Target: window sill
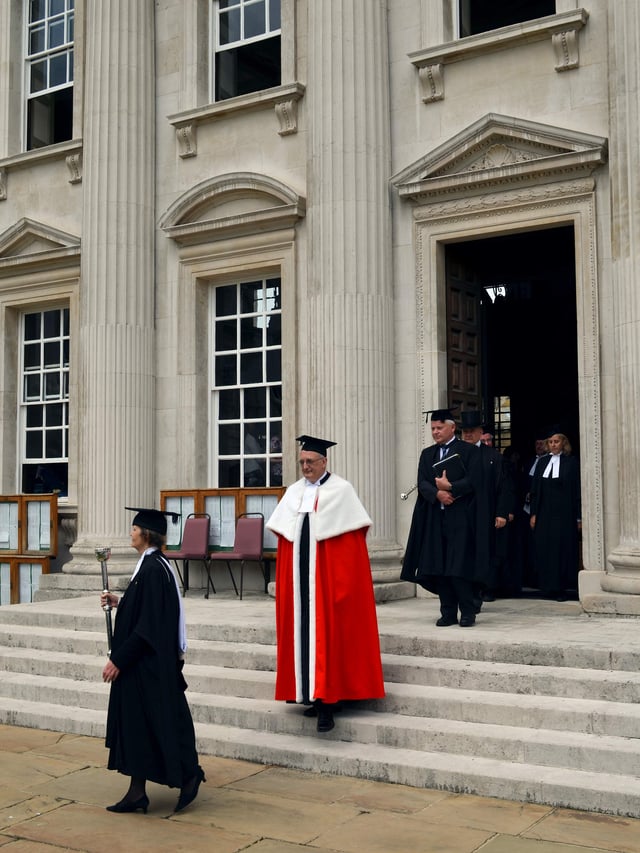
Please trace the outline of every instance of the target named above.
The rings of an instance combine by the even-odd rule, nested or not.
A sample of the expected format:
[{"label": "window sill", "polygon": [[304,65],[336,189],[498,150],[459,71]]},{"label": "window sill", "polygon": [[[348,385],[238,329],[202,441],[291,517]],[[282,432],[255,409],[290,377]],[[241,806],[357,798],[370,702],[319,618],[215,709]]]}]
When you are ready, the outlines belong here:
[{"label": "window sill", "polygon": [[282,137],[296,133],[298,128],[297,113],[298,101],[304,96],[305,86],[297,82],[241,96],[168,116],[168,120],[175,129],[179,150],[179,157],[184,158],[197,156],[197,129],[199,125],[216,121],[233,114],[268,108],[273,106],[280,125],[278,132]]},{"label": "window sill", "polygon": [[82,155],[83,143],[81,138],[47,146],[0,159],[0,201],[7,199],[7,180],[9,172],[25,167],[30,167],[36,164],[53,160],[65,160],[69,173],[69,182],[73,184],[82,182]]},{"label": "window sill", "polygon": [[586,25],[589,15],[585,8],[571,11],[512,25],[488,32],[466,37],[455,41],[411,53],[409,58],[418,71],[422,92],[422,101],[428,103],[444,99],[444,65],[551,38],[556,58],[555,71],[565,71],[579,67],[578,32]]}]

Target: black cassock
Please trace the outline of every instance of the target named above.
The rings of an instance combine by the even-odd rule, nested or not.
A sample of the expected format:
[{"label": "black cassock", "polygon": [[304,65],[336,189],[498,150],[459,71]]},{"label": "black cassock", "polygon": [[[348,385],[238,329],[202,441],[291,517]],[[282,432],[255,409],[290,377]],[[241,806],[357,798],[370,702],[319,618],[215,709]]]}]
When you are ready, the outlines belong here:
[{"label": "black cassock", "polygon": [[121,671],[111,686],[107,723],[106,746],[110,749],[108,767],[127,775],[145,779],[172,787],[181,787],[197,773],[198,764],[193,723],[184,692],[187,686],[182,674],[182,663],[178,646],[179,594],[173,574],[160,555],[159,550],[147,555],[119,602],[116,616],[111,660]]},{"label": "black cassock", "polygon": [[543,477],[552,455],[542,457],[538,462],[533,479],[531,495],[531,514],[536,516],[536,523],[533,531],[534,561],[538,588],[548,593],[577,589],[577,578],[579,559],[578,521],[581,517],[580,502],[580,477],[578,460],[573,456],[561,454],[560,458],[559,478]]},{"label": "black cassock", "polygon": [[[476,531],[477,519],[476,493],[481,486],[480,453],[477,447],[457,439],[449,445],[449,455],[459,454],[466,469],[466,476],[452,484],[452,493],[456,499],[452,505],[442,508],[437,498],[433,464],[440,460],[440,448],[437,444],[422,450],[418,468],[418,496],[414,510],[401,575],[402,580],[414,582],[434,593],[439,594],[439,579],[444,576],[459,577],[482,584],[486,579],[478,576]],[[456,531],[455,543],[445,555],[440,515],[447,512],[447,519]]]}]

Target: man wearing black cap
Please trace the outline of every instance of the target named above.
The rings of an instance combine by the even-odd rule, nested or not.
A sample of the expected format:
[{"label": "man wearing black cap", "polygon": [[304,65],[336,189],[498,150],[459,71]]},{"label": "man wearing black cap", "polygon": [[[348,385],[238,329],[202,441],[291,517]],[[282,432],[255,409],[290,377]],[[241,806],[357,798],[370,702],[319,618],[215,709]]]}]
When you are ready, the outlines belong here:
[{"label": "man wearing black cap", "polygon": [[455,420],[450,409],[438,409],[425,413],[431,416],[431,432],[435,443],[422,451],[419,462],[417,483],[418,493],[401,574],[401,579],[417,583],[439,596],[441,616],[435,624],[441,627],[457,624],[460,611],[460,627],[471,627],[475,624],[476,610],[474,602],[473,583],[476,561],[476,518],[475,495],[480,480],[479,449],[457,439]]},{"label": "man wearing black cap", "polygon": [[296,439],[302,444],[298,459],[303,477],[288,488],[266,526],[278,535],[276,579],[277,670],[275,699],[311,705],[304,715],[317,716],[317,732],[329,732],[334,726],[333,712],[340,701],[381,698],[384,694],[376,611],[366,537],[371,521],[350,483],[327,470],[327,448],[336,443],[303,434]]},{"label": "man wearing black cap", "polygon": [[494,601],[501,568],[507,557],[508,539],[507,525],[513,520],[515,509],[515,497],[513,483],[510,472],[501,453],[496,449],[483,442],[483,421],[480,411],[462,411],[461,416],[462,440],[479,448],[480,454],[482,481],[481,492],[477,495],[476,502],[478,515],[477,524],[477,558],[475,578],[478,611],[483,601]]}]

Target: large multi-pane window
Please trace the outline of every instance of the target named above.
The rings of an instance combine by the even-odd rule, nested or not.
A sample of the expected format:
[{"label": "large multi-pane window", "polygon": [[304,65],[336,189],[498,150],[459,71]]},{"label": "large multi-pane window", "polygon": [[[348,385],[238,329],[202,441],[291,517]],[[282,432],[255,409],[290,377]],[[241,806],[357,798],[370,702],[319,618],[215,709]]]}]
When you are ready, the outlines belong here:
[{"label": "large multi-pane window", "polygon": [[460,38],[500,28],[505,26],[555,14],[555,0],[459,0],[459,32]]},{"label": "large multi-pane window", "polygon": [[74,0],[25,0],[27,9],[26,84],[27,97],[26,148],[30,150],[72,138],[74,62]]},{"label": "large multi-pane window", "polygon": [[66,496],[68,481],[69,383],[69,308],[55,308],[22,314],[21,357],[21,393],[20,397],[21,465],[22,491],[28,493],[59,491]]},{"label": "large multi-pane window", "polygon": [[267,278],[214,287],[212,291],[212,406],[214,477],[216,487],[241,487],[280,486],[282,482],[282,382],[281,359],[281,283],[279,278]]},{"label": "large multi-pane window", "polygon": [[280,85],[281,81],[281,30],[280,0],[213,0],[213,10],[215,54],[214,71],[214,100],[218,101]]}]

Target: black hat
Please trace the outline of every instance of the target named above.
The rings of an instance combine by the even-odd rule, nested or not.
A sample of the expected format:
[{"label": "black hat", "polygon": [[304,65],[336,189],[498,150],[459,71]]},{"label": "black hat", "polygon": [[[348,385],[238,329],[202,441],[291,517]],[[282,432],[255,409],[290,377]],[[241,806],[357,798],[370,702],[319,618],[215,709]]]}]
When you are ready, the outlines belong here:
[{"label": "black hat", "polygon": [[436,421],[445,421],[449,420],[455,422],[455,418],[452,411],[458,407],[456,406],[426,411],[422,413],[427,416],[427,420]]},{"label": "black hat", "polygon": [[301,443],[301,450],[315,452],[325,456],[328,448],[337,444],[336,442],[331,441],[306,435],[302,435],[296,438],[296,440]]},{"label": "black hat", "polygon": [[461,429],[474,429],[479,427],[483,427],[484,423],[481,412],[476,410],[466,410],[461,413]]},{"label": "black hat", "polygon": [[167,531],[167,516],[171,516],[172,521],[175,525],[180,517],[180,513],[169,511],[162,511],[154,509],[131,507],[125,507],[125,509],[137,513],[131,524],[158,533],[164,536]]}]

